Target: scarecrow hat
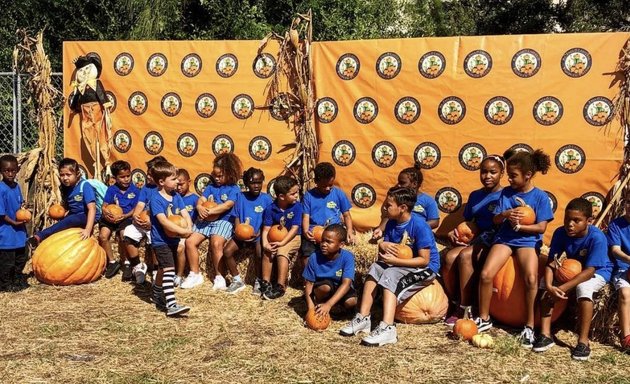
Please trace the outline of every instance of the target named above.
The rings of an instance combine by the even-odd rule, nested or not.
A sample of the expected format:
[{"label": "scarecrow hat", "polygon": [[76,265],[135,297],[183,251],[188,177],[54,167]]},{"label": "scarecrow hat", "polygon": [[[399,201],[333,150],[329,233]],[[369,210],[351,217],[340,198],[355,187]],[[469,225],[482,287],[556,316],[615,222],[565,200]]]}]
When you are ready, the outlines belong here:
[{"label": "scarecrow hat", "polygon": [[97,54],[93,53],[89,53],[84,56],[79,56],[75,61],[75,66],[77,70],[89,64],[94,64],[97,70],[97,78],[100,78],[101,73],[102,69],[102,63],[100,58]]}]

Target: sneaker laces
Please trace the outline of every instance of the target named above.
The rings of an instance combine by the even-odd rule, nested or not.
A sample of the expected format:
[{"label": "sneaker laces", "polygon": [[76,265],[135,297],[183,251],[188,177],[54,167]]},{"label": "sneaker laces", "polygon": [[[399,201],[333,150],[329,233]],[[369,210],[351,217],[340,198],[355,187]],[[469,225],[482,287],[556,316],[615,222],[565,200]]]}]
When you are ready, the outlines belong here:
[{"label": "sneaker laces", "polygon": [[519,336],[520,339],[522,340],[533,341],[534,339],[534,333],[532,329],[528,327],[525,327]]}]

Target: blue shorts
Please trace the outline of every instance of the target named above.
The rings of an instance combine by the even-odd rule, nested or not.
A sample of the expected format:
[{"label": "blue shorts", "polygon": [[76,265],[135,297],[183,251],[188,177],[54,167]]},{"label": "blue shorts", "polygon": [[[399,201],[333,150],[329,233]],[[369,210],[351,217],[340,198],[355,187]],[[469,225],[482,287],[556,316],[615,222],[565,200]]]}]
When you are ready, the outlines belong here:
[{"label": "blue shorts", "polygon": [[207,238],[214,235],[220,236],[228,240],[232,239],[233,233],[233,223],[229,221],[225,220],[217,220],[210,222],[199,220],[193,225],[193,231],[200,233]]}]

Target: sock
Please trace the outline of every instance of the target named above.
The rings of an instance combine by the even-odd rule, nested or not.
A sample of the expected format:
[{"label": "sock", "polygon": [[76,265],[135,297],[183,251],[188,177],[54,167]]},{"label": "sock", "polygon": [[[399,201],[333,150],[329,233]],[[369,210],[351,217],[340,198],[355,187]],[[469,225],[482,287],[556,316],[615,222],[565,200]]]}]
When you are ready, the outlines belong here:
[{"label": "sock", "polygon": [[161,286],[158,286],[154,284],[152,287],[153,295],[155,297],[159,297],[161,296],[163,291]]},{"label": "sock", "polygon": [[108,262],[111,264],[116,263],[116,260],[112,260]]},{"label": "sock", "polygon": [[172,307],[177,304],[174,292],[174,283],[175,271],[165,271],[163,277],[163,291],[165,296],[167,307]]},{"label": "sock", "polygon": [[235,282],[241,282],[242,280],[240,276],[240,274],[235,276],[234,275],[233,280]]}]

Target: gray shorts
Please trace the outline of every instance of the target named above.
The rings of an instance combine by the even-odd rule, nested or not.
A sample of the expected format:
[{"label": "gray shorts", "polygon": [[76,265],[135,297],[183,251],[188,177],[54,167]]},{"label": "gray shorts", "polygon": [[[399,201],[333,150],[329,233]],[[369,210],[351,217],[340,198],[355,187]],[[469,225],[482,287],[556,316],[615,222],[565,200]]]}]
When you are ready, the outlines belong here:
[{"label": "gray shorts", "polygon": [[368,276],[375,280],[379,286],[392,292],[396,295],[398,303],[402,302],[431,283],[436,278],[436,274],[428,268],[423,268],[401,267],[391,266],[383,262],[374,262],[371,266],[368,272]]}]

